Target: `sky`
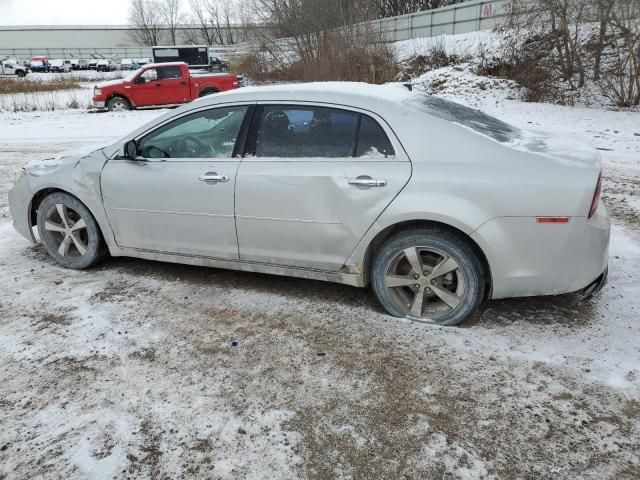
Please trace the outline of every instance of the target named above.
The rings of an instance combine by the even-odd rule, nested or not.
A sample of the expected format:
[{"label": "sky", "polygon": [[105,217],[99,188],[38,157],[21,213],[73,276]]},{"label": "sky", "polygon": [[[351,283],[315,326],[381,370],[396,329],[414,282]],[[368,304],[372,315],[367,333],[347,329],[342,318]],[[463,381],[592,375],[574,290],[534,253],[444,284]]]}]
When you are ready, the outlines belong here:
[{"label": "sky", "polygon": [[129,0],[4,0],[0,0],[0,25],[88,25],[127,24]]}]

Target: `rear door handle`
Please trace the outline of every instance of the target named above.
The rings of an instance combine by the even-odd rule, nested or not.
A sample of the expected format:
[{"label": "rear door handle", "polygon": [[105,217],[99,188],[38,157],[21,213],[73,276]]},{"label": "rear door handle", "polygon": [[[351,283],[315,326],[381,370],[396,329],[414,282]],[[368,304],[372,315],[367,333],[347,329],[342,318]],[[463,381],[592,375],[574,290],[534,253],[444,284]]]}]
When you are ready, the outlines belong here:
[{"label": "rear door handle", "polygon": [[210,184],[220,183],[224,183],[229,182],[229,177],[226,175],[220,175],[215,172],[209,172],[204,174],[199,177],[199,181],[201,181]]},{"label": "rear door handle", "polygon": [[369,188],[374,187],[384,187],[388,184],[386,180],[373,179],[372,177],[368,176],[360,176],[356,178],[348,180],[348,184],[353,186]]}]

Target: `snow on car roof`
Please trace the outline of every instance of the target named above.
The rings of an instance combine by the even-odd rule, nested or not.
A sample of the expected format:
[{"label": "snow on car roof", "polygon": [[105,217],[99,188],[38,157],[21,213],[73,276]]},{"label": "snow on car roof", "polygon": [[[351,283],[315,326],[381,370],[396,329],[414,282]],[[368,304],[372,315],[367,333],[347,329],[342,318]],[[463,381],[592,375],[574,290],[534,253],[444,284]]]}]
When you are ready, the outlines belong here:
[{"label": "snow on car roof", "polygon": [[184,62],[163,62],[161,63],[149,63],[145,64],[143,68],[147,69],[152,68],[164,67],[169,66],[177,66],[188,65]]},{"label": "snow on car roof", "polygon": [[213,96],[204,97],[196,102],[215,104],[223,101],[232,100],[227,97],[237,97],[233,101],[245,100],[318,101],[331,103],[331,102],[358,107],[367,108],[381,103],[398,105],[405,100],[415,95],[410,90],[400,83],[396,83],[381,85],[353,82],[313,82],[307,83],[260,86],[252,86],[220,93]]}]

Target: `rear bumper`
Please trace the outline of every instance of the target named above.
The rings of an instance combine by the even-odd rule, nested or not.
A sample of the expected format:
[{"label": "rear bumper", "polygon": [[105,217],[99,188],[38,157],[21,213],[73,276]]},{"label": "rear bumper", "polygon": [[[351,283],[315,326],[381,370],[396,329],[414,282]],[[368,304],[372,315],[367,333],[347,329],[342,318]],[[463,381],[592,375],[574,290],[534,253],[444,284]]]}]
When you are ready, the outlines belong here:
[{"label": "rear bumper", "polygon": [[[554,295],[582,291],[594,285],[600,288],[605,284],[600,281],[607,268],[610,233],[610,223],[605,206],[602,202],[593,218],[579,217],[572,217],[568,224],[538,224],[535,218],[527,217],[503,217],[490,220],[473,233],[472,237],[480,246],[486,255],[491,270],[492,282],[492,298],[496,299],[512,297],[548,295]],[[586,293],[593,295],[595,288]]]},{"label": "rear bumper", "polygon": [[587,302],[599,294],[608,281],[608,266],[603,273],[593,282],[589,285],[581,292],[583,296],[582,302],[584,303]]}]

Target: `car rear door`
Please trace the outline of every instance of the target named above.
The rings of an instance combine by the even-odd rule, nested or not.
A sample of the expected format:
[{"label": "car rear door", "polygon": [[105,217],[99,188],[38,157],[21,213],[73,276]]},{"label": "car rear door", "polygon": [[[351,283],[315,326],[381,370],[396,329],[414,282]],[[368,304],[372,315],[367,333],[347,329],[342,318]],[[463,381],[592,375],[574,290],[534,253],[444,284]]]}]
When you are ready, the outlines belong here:
[{"label": "car rear door", "polygon": [[116,158],[108,161],[103,170],[101,180],[103,201],[118,247],[235,260],[239,258],[234,215],[234,184],[240,157],[238,153],[244,140],[242,133],[246,114],[252,109],[246,105],[232,105],[224,107],[208,108],[178,118],[137,139],[140,157],[135,160]]},{"label": "car rear door", "polygon": [[383,120],[370,114],[338,107],[313,106],[289,103],[276,105],[266,103],[258,106],[253,118],[248,151],[239,168],[236,190],[236,220],[241,260],[332,271],[339,270],[371,225],[407,183],[411,174],[411,163],[397,140]]}]

